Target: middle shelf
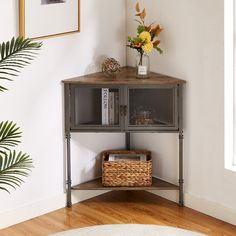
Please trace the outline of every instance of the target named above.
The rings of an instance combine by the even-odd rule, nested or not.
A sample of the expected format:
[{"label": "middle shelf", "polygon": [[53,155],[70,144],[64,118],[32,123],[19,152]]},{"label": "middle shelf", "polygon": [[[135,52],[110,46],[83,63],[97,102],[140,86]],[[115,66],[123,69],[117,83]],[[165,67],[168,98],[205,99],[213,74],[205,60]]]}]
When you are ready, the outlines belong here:
[{"label": "middle shelf", "polygon": [[179,190],[179,186],[165,181],[155,177],[152,177],[152,186],[146,187],[106,187],[102,185],[102,179],[101,177],[78,185],[72,187],[72,189],[77,190]]}]

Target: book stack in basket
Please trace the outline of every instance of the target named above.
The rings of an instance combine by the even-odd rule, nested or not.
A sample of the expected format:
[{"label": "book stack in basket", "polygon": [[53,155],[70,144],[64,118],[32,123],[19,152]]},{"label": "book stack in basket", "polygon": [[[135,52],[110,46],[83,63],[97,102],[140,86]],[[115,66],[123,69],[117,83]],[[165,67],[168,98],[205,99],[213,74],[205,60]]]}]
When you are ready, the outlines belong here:
[{"label": "book stack in basket", "polygon": [[102,162],[102,182],[103,186],[112,187],[125,186],[129,187],[134,186],[152,186],[152,163],[151,152],[146,150],[109,150],[101,152]]}]

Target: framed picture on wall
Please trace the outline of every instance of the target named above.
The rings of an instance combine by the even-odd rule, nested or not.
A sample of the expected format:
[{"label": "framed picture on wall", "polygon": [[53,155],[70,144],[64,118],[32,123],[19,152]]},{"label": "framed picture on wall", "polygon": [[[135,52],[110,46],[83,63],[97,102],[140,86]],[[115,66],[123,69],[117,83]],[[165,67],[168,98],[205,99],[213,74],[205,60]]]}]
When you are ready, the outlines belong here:
[{"label": "framed picture on wall", "polygon": [[63,35],[73,33],[80,32],[80,0],[19,0],[19,13],[20,19],[19,32],[20,36],[27,38],[35,39],[47,37]]}]

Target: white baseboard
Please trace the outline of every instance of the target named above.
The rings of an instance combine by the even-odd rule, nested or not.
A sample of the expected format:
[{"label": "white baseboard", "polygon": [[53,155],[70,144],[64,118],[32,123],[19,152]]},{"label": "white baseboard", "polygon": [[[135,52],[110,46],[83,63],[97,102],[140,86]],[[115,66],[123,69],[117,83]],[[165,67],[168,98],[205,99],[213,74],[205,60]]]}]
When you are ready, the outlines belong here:
[{"label": "white baseboard", "polygon": [[[65,207],[66,203],[66,194],[61,194],[61,195],[50,197],[52,198],[43,199],[39,201],[30,203],[13,210],[6,212],[1,213],[0,216],[0,229],[2,229],[19,223],[39,216],[59,209]],[[78,191],[73,193],[72,196],[72,204],[82,201],[99,195],[104,193],[106,191],[92,191],[88,190],[90,191]]]},{"label": "white baseboard", "polygon": [[[184,193],[184,198],[185,206],[205,214],[221,220],[231,224],[236,225],[236,210],[231,209],[222,205],[193,195],[186,193],[185,195]],[[178,202],[178,192],[176,191],[148,191],[155,194],[172,201],[177,202]]]},{"label": "white baseboard", "polygon": [[[62,195],[52,197],[28,204],[14,210],[6,212],[0,214],[0,229],[8,227],[16,224],[39,216],[56,210],[65,207],[66,203],[66,194],[60,194]],[[186,206],[195,210],[232,224],[236,226],[236,211],[214,202],[209,201],[187,193],[184,195],[185,205]],[[90,190],[88,191],[81,191],[73,192],[72,197],[72,202],[73,204],[102,194],[108,191],[94,191]],[[178,191],[150,191],[150,192],[175,202],[178,202]]]}]

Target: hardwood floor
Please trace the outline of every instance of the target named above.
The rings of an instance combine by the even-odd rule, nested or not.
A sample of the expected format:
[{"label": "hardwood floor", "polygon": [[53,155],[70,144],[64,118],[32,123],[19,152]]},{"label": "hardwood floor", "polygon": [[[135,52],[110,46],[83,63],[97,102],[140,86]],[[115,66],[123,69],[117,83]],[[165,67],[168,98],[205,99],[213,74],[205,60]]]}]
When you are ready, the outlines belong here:
[{"label": "hardwood floor", "polygon": [[143,191],[114,191],[74,205],[72,209],[64,208],[56,211],[33,219],[5,229],[0,231],[0,236],[45,236],[57,232],[74,228],[103,224],[112,224],[131,223],[150,224],[165,225],[177,227],[200,232],[210,235],[217,236],[223,235],[232,236],[236,236],[236,226],[231,225],[193,210],[185,207],[181,208],[176,204],[150,193]]}]

